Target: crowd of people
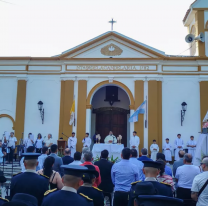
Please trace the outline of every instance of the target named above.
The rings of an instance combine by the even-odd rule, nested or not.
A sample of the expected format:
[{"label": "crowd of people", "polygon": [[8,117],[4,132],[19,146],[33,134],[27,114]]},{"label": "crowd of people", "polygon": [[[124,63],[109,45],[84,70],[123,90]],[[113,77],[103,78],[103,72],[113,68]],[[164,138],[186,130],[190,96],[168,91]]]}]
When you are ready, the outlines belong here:
[{"label": "crowd of people", "polygon": [[[115,163],[108,161],[109,155],[108,150],[102,150],[99,161],[94,161],[92,153],[89,148],[91,141],[88,132],[83,140],[83,148],[82,153],[76,151],[76,140],[74,132],[68,141],[68,146],[64,151],[64,157],[58,156],[58,145],[52,144],[50,135],[48,135],[48,142],[44,144],[40,141],[42,146],[38,148],[33,144],[27,145],[25,153],[22,154],[21,163],[22,172],[14,175],[11,181],[10,194],[11,200],[10,204],[23,201],[22,205],[32,201],[35,205],[41,206],[70,205],[84,205],[105,206],[107,199],[110,206],[131,206],[144,205],[149,202],[151,206],[151,202],[160,205],[166,205],[170,203],[173,205],[192,205],[203,206],[207,205],[208,199],[208,157],[203,157],[200,167],[196,166],[192,164],[194,149],[185,153],[183,149],[183,142],[180,133],[175,143],[177,152],[176,161],[173,163],[172,170],[169,163],[173,160],[170,154],[171,146],[167,138],[164,147],[164,153],[159,153],[159,147],[154,139],[150,148],[151,156],[148,155],[148,149],[142,148],[140,156],[138,152],[139,139],[134,131],[134,136],[130,141],[130,148],[124,148],[121,153],[121,159]],[[193,149],[196,145],[192,136],[187,145]],[[111,134],[109,134],[106,141],[115,141]],[[7,200],[0,198],[0,206],[4,204]],[[0,142],[0,152],[5,153],[2,149],[2,142]],[[38,134],[37,142],[43,138]]]}]

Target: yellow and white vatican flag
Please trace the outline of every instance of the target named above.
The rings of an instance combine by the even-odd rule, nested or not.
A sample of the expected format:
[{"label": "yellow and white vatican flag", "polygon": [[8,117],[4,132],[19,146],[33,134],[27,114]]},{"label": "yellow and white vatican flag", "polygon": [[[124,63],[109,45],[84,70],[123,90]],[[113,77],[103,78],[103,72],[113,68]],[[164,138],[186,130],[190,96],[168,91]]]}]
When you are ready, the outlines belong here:
[{"label": "yellow and white vatican flag", "polygon": [[73,102],[70,112],[70,118],[69,125],[72,125],[74,123],[75,119],[75,100],[74,98]]}]

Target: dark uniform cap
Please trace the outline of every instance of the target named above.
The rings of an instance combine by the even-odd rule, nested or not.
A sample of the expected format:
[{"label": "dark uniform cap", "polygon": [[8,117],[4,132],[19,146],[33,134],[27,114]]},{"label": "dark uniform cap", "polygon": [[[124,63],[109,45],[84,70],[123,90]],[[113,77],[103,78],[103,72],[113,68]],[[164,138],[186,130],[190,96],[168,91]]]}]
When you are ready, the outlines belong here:
[{"label": "dark uniform cap", "polygon": [[161,165],[162,164],[154,161],[142,161],[144,164],[144,169],[146,167],[150,167],[159,169]]},{"label": "dark uniform cap", "polygon": [[141,195],[156,195],[157,193],[157,191],[154,186],[151,182],[146,181],[144,182],[138,182],[135,186],[134,193],[136,196]]},{"label": "dark uniform cap", "polygon": [[99,173],[98,173],[93,165],[86,165],[84,166],[88,168],[88,171],[87,172],[83,174],[82,179],[85,180],[90,180],[96,177],[96,178],[99,177]]},{"label": "dark uniform cap", "polygon": [[19,193],[15,194],[10,202],[4,204],[4,206],[38,206],[38,202],[37,198],[31,195],[23,193]]},{"label": "dark uniform cap", "polygon": [[36,161],[41,154],[39,153],[24,153],[21,155],[25,157],[24,160],[29,160],[36,159]]},{"label": "dark uniform cap", "polygon": [[88,168],[84,166],[76,165],[63,165],[60,167],[64,169],[64,174],[66,175],[70,175],[78,177],[82,177],[84,173],[86,173],[88,170]]}]

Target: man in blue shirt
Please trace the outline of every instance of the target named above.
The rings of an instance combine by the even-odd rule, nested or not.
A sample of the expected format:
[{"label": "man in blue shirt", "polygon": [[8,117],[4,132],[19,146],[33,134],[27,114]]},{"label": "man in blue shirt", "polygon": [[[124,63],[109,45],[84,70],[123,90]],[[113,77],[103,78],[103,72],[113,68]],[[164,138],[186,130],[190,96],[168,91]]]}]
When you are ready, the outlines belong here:
[{"label": "man in blue shirt", "polygon": [[139,158],[137,159],[140,161],[153,161],[153,160],[147,157],[148,152],[146,148],[143,148],[141,151],[142,156]]},{"label": "man in blue shirt", "polygon": [[[165,166],[165,174],[171,176],[172,178],[172,171],[170,167],[166,165]],[[160,159],[161,159],[165,162],[166,162],[165,155],[162,153],[157,153],[157,158],[156,156],[157,160]]]},{"label": "man in blue shirt", "polygon": [[138,156],[137,151],[136,149],[131,149],[130,154],[131,152],[131,158],[129,160],[132,164],[136,165],[138,174],[139,174],[139,179],[140,181],[144,181],[145,177],[145,176],[142,169],[143,169],[144,163],[138,160],[137,159],[137,154]]},{"label": "man in blue shirt", "polygon": [[111,175],[112,181],[115,186],[114,191],[114,196],[113,205],[116,206],[126,206],[128,203],[129,192],[131,187],[131,183],[139,180],[138,170],[137,166],[136,166],[129,161],[130,157],[130,149],[128,148],[124,148],[122,151],[121,158],[123,159],[119,162],[114,164],[111,171]]}]

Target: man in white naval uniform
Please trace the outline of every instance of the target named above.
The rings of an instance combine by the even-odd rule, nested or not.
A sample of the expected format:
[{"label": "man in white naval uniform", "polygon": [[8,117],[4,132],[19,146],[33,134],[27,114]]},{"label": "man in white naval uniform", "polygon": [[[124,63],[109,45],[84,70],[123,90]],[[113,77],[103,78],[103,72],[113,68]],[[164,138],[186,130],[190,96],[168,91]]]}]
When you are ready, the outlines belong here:
[{"label": "man in white naval uniform", "polygon": [[86,133],[85,137],[82,141],[83,145],[83,147],[87,147],[90,152],[91,141],[91,138],[89,137],[89,133]]},{"label": "man in white naval uniform", "polygon": [[181,150],[183,150],[184,144],[182,139],[181,138],[181,134],[179,134],[178,133],[177,138],[174,142],[175,148],[175,159],[176,161],[180,159],[179,156],[178,152]]},{"label": "man in white naval uniform", "polygon": [[135,130],[133,133],[133,136],[131,136],[130,141],[130,149],[136,149],[137,151],[138,156],[139,154],[139,148],[138,148],[140,143],[140,139],[137,135],[137,133]]},{"label": "man in white naval uniform", "polygon": [[71,157],[75,158],[74,157],[74,154],[76,151],[77,137],[76,139],[75,134],[76,133],[72,132],[72,136],[68,138],[68,148],[70,149],[71,153]]},{"label": "man in white naval uniform", "polygon": [[191,136],[189,141],[187,142],[188,152],[188,153],[192,155],[192,159],[194,159],[196,147],[196,143],[197,144],[195,140],[194,142],[194,136]]}]

